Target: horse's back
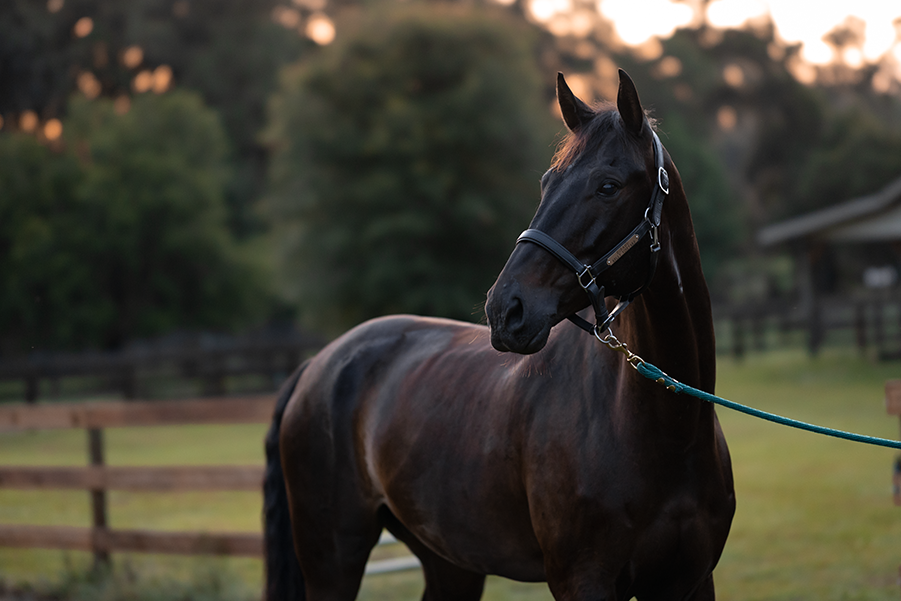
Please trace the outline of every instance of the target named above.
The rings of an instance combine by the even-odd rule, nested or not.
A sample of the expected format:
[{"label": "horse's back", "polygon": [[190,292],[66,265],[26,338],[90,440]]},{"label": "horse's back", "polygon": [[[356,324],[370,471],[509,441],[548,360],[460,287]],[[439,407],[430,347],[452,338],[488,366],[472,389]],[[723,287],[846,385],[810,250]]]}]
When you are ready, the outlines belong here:
[{"label": "horse's back", "polygon": [[328,345],[310,361],[295,388],[284,414],[281,435],[284,455],[292,454],[291,459],[299,463],[309,455],[310,464],[334,462],[336,458],[330,456],[344,452],[354,452],[359,442],[356,425],[377,404],[382,406],[397,398],[406,375],[411,369],[437,355],[450,344],[455,334],[466,325],[446,320],[437,320],[406,316],[393,316],[369,321],[351,330]]},{"label": "horse's back", "polygon": [[397,397],[407,377],[418,368],[447,355],[452,347],[463,345],[468,352],[477,349],[492,354],[487,342],[487,329],[469,324],[449,320],[400,315],[374,319],[354,328],[328,345],[310,362],[295,388],[295,392],[286,411],[285,420],[294,422],[304,415],[304,421],[315,415],[322,419],[339,420],[360,409],[362,403],[376,395],[383,403]]}]

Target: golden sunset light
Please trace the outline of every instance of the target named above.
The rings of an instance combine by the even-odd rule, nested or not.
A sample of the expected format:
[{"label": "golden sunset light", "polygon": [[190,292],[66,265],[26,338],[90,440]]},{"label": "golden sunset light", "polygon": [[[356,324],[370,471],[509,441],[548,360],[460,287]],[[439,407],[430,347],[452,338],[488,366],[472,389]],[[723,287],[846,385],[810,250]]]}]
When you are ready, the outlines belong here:
[{"label": "golden sunset light", "polygon": [[[708,3],[697,0],[597,0],[597,14],[611,25],[620,42],[628,46],[639,47],[654,39],[666,39],[679,28],[704,23],[718,29],[758,27],[772,22],[776,37],[785,47],[800,45],[800,56],[810,67],[841,63],[853,69],[882,62],[896,78],[901,80],[901,3],[881,0],[862,0],[852,3],[836,0],[817,2],[811,11],[811,3],[805,0],[714,0]],[[574,6],[573,0],[531,0],[528,5],[530,15],[556,34],[577,35],[578,28],[571,24],[584,17]],[[559,22],[565,17],[569,19],[570,27],[560,27]],[[582,27],[583,36],[592,29]]]},{"label": "golden sunset light", "polygon": [[612,21],[616,30],[622,41],[629,45],[638,45],[652,37],[667,38],[678,28],[689,25],[694,18],[694,11],[688,4],[666,0],[600,0],[599,8],[602,15]]}]

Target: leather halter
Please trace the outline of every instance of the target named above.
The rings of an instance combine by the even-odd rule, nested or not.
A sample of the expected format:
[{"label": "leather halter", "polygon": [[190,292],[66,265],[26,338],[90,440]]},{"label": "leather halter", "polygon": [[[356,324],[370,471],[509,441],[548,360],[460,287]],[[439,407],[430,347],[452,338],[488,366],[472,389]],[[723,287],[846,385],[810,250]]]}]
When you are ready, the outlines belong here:
[{"label": "leather halter", "polygon": [[[664,166],[663,147],[656,133],[652,130],[657,178],[657,182],[642,221],[620,242],[593,264],[589,265],[580,262],[572,253],[546,233],[536,229],[527,229],[517,238],[517,244],[523,242],[531,242],[545,249],[574,271],[578,282],[588,296],[596,316],[596,323],[592,324],[575,314],[566,317],[576,325],[599,338],[615,319],[649,284],[655,272],[660,247],[658,235],[664,201],[669,192],[669,176]],[[619,302],[612,312],[608,312],[604,300],[604,287],[598,284],[598,277],[620,259],[640,241],[647,233],[651,233],[651,262],[647,278],[639,288],[624,297],[619,298]]]}]

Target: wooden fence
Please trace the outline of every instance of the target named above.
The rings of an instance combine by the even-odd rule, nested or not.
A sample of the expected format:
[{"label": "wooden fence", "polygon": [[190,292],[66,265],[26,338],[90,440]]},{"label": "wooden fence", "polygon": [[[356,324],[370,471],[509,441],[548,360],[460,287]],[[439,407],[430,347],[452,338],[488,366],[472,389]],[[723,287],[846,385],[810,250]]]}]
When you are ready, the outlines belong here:
[{"label": "wooden fence", "polygon": [[815,307],[805,309],[793,301],[775,301],[738,305],[718,305],[714,307],[714,320],[717,325],[718,350],[740,358],[750,351],[764,351],[774,343],[771,333],[776,332],[778,338],[787,339],[794,334],[801,334],[810,353],[815,354],[831,340],[854,345],[862,354],[873,350],[879,359],[896,359],[901,357],[901,299],[884,295],[872,295],[867,297],[828,297],[819,299]]},{"label": "wooden fence", "polygon": [[115,390],[128,400],[141,396],[141,383],[165,377],[200,381],[202,395],[219,396],[226,394],[226,379],[235,376],[256,375],[268,377],[267,390],[272,390],[308,355],[322,348],[326,341],[320,337],[301,332],[289,332],[277,335],[251,336],[241,338],[211,338],[189,337],[176,343],[159,342],[112,352],[52,353],[35,353],[28,357],[0,360],[0,381],[19,381],[24,383],[24,399],[30,403],[47,394],[41,390],[41,383],[49,384],[50,396],[59,390],[61,380],[66,378],[89,377],[104,380],[106,389]]},{"label": "wooden fence", "polygon": [[[238,490],[261,491],[264,467],[260,466],[208,466],[116,467],[105,465],[103,428],[195,424],[230,424],[269,423],[274,405],[274,395],[237,398],[213,398],[173,401],[141,401],[41,404],[23,403],[0,405],[0,431],[40,429],[81,428],[87,432],[88,465],[75,467],[0,466],[0,487],[19,489],[79,489],[88,491],[91,496],[92,527],[14,525],[0,525],[0,547],[41,548],[92,551],[96,562],[109,562],[110,553],[118,551],[263,557],[263,542],[261,533],[162,532],[146,530],[119,530],[108,527],[107,490],[150,491],[195,491]],[[372,562],[367,567],[367,573],[373,574],[412,568],[420,564],[409,556]],[[383,536],[381,544],[397,543],[391,536]]]}]

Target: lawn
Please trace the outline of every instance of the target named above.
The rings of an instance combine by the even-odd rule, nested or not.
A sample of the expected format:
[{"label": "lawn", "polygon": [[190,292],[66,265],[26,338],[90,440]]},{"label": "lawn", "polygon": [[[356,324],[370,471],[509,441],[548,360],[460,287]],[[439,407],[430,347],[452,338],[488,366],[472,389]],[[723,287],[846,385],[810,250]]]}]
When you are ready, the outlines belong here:
[{"label": "lawn", "polygon": [[[892,465],[896,452],[791,429],[722,409],[718,410],[732,452],[738,507],[729,542],[715,574],[720,599],[741,601],[795,599],[898,599],[898,566],[901,561],[901,508],[892,505]],[[883,387],[886,379],[901,377],[901,364],[875,364],[833,350],[812,361],[799,353],[777,352],[751,357],[743,364],[722,361],[719,368],[719,395],[793,418],[836,428],[888,438],[898,439],[898,418],[885,415]]]},{"label": "lawn", "polygon": [[[891,468],[896,452],[798,431],[719,408],[719,413],[732,453],[739,505],[729,541],[715,575],[719,600],[731,601],[815,599],[819,600],[898,599],[897,575],[901,556],[901,507],[892,506]],[[898,419],[884,414],[883,385],[887,378],[901,377],[901,363],[873,363],[852,354],[828,350],[815,360],[798,351],[776,351],[747,357],[742,363],[720,359],[718,394],[743,403],[805,421],[888,438],[898,437]],[[112,429],[107,431],[107,461],[114,465],[193,464],[261,464],[264,426],[193,426],[187,427]],[[251,531],[259,529],[261,502],[256,493],[217,493],[143,494],[114,492],[109,496],[112,527]],[[121,554],[114,557],[119,587],[150,588],[170,593],[133,598],[185,598],[179,586],[207,592],[194,598],[251,599],[259,589],[262,569],[258,560],[174,557]],[[77,591],[91,558],[83,553],[36,550],[0,549],[0,580],[10,584]],[[0,490],[0,523],[88,525],[89,507],[86,492],[37,492]],[[0,464],[83,464],[86,453],[85,435],[77,430],[0,434]],[[360,598],[367,601],[419,599],[423,585],[418,571],[367,577]],[[544,585],[521,584],[490,577],[484,598],[491,601],[552,599]]]}]

